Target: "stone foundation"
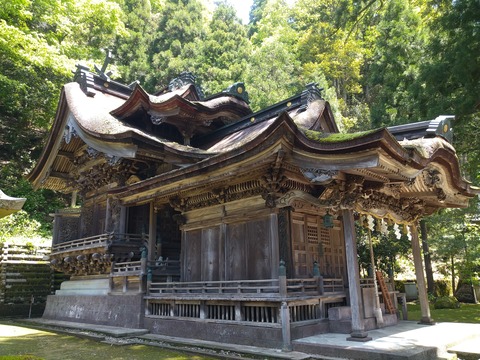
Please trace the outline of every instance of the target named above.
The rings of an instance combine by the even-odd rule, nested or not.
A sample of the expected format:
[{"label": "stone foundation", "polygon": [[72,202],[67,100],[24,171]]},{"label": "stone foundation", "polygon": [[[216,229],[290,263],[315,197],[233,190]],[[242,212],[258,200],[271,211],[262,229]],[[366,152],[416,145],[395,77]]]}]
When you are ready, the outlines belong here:
[{"label": "stone foundation", "polygon": [[54,295],[48,296],[45,311],[42,317],[47,319],[78,322],[121,327],[134,328],[143,328],[144,306],[143,294],[135,294],[131,295],[99,295],[95,296],[81,295],[76,296]]},{"label": "stone foundation", "polygon": [[166,318],[159,318],[145,317],[145,328],[150,330],[151,334],[157,334],[185,338],[195,339],[199,340],[220,342],[275,348],[281,348],[283,344],[282,341],[282,330],[280,326],[274,328],[265,326],[252,326],[245,324],[238,324],[224,323],[212,321],[193,320]]},{"label": "stone foundation", "polygon": [[110,292],[109,283],[109,278],[107,277],[88,278],[76,277],[72,277],[70,280],[62,282],[59,290],[56,290],[55,294],[58,295],[70,296],[75,295],[75,296],[80,295],[91,296],[106,295]]},{"label": "stone foundation", "polygon": [[[328,332],[349,334],[352,330],[351,325],[351,308],[347,306],[340,307],[330,308],[328,313],[329,317],[329,328]],[[388,314],[382,313],[383,323],[382,327],[391,326],[398,324],[398,318],[396,314]],[[363,319],[365,331],[373,330],[378,328],[377,326],[376,319],[373,317]]]}]

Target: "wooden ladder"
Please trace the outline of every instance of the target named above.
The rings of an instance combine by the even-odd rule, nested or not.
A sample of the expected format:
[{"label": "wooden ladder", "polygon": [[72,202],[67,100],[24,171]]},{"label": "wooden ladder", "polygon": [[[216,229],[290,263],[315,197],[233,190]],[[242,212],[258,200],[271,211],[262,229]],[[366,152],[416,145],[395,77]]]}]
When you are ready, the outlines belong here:
[{"label": "wooden ladder", "polygon": [[389,292],[384,279],[383,275],[380,271],[376,271],[376,277],[381,290],[386,310],[389,314],[395,314],[396,312],[389,294]]}]

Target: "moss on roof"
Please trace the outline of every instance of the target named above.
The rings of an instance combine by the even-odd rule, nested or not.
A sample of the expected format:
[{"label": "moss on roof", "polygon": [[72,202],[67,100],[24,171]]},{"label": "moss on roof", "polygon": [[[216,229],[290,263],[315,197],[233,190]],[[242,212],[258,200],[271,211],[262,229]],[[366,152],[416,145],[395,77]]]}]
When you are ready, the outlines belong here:
[{"label": "moss on roof", "polygon": [[372,130],[364,131],[352,133],[325,133],[317,131],[309,130],[304,130],[306,137],[311,140],[321,143],[337,143],[344,142],[352,140],[363,137],[367,135],[378,131],[378,129],[374,129]]}]

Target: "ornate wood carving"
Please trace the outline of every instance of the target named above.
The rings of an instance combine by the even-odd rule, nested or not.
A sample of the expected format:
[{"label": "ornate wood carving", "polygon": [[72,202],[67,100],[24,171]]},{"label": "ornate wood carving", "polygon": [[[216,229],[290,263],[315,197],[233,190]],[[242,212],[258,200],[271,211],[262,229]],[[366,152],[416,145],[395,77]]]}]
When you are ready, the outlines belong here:
[{"label": "ornate wood carving", "polygon": [[436,185],[441,182],[439,181],[441,180],[439,171],[432,169],[434,170],[427,170],[423,171],[423,180],[425,185],[429,188],[436,187]]},{"label": "ornate wood carving", "polygon": [[106,274],[110,273],[112,263],[115,255],[103,252],[95,252],[91,254],[74,254],[65,256],[60,254],[58,255],[52,255],[50,262],[52,268],[57,271],[70,275],[82,276],[87,275]]},{"label": "ornate wood carving", "polygon": [[121,214],[121,201],[115,198],[110,198],[108,201],[108,206],[109,216],[106,217],[109,218],[109,222],[107,225],[107,231],[110,232],[119,232],[120,230]]},{"label": "ornate wood carving", "polygon": [[328,170],[316,168],[302,168],[300,170],[306,179],[315,184],[326,184],[330,183],[339,172],[336,170]]},{"label": "ornate wood carving", "polygon": [[77,239],[79,234],[78,233],[79,219],[76,217],[62,217],[60,220],[60,218],[57,220],[61,222],[59,230],[58,238],[60,242],[68,241]]},{"label": "ornate wood carving", "polygon": [[447,196],[441,187],[441,181],[442,183],[441,175],[439,171],[435,169],[431,169],[427,170],[424,170],[422,174],[424,185],[428,188],[434,191],[435,194],[437,198],[440,202],[444,202],[446,200]]},{"label": "ornate wood carving", "polygon": [[285,190],[285,186],[284,186],[288,179],[284,174],[282,168],[282,163],[285,156],[285,151],[281,149],[278,151],[276,160],[267,171],[260,179],[261,184],[264,190],[262,197],[265,201],[267,207],[272,208],[276,206],[276,200]]},{"label": "ornate wood carving", "polygon": [[348,176],[346,181],[337,181],[327,186],[327,188],[319,198],[321,206],[330,208],[334,211],[345,209],[351,209],[374,214],[378,216],[385,216],[388,214],[399,220],[409,222],[415,221],[424,213],[425,207],[425,202],[417,198],[400,198],[402,185],[389,185],[382,189],[364,188],[364,178],[356,176]]},{"label": "ornate wood carving", "polygon": [[94,209],[93,204],[89,206],[85,205],[82,207],[81,214],[81,235],[83,236],[87,236],[91,234],[92,233],[93,225],[94,213]]}]

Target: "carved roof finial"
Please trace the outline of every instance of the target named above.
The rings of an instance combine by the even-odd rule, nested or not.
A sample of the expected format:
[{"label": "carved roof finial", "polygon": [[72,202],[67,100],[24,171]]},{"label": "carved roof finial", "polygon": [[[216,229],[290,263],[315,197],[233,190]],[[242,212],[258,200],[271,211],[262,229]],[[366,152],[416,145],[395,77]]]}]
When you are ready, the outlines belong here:
[{"label": "carved roof finial", "polygon": [[109,80],[113,72],[111,71],[106,71],[107,68],[113,58],[112,54],[110,50],[107,50],[106,58],[105,59],[103,65],[101,69],[96,65],[94,65],[94,67],[97,73],[101,78],[105,80]]}]

